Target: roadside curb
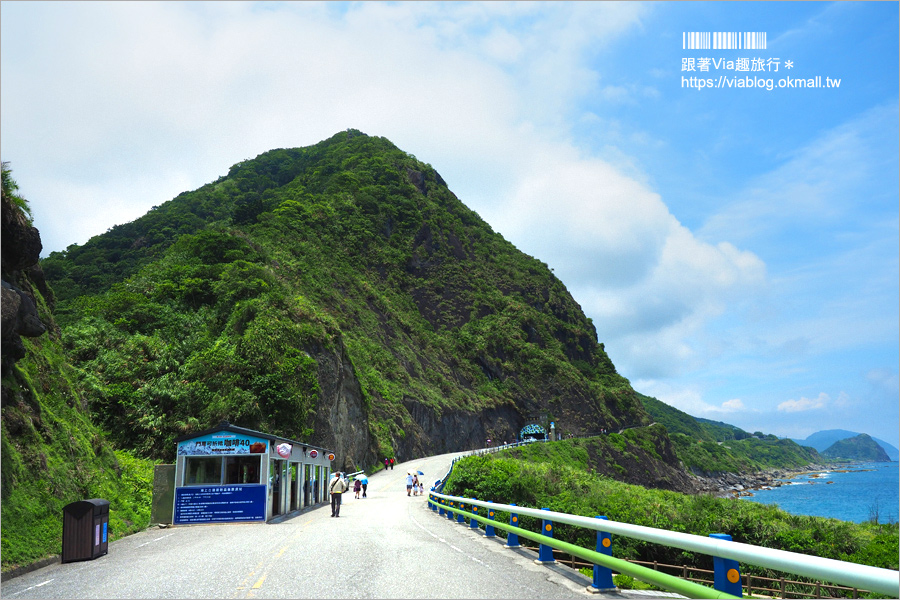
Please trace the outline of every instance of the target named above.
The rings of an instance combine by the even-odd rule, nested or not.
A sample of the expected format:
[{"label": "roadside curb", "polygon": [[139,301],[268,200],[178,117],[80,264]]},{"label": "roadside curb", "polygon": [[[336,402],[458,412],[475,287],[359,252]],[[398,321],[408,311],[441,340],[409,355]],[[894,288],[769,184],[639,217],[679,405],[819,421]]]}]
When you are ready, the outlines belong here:
[{"label": "roadside curb", "polygon": [[4,582],[11,579],[53,564],[61,563],[61,555],[55,555],[53,556],[47,557],[31,564],[18,567],[9,571],[0,574],[0,581]]}]

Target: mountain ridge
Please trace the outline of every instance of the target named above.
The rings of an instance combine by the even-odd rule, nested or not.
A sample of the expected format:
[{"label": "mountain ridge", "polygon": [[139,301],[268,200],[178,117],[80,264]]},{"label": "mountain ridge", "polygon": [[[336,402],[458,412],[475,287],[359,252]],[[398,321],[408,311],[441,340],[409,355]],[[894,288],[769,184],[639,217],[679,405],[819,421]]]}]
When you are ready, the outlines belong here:
[{"label": "mountain ridge", "polygon": [[[553,421],[573,433],[648,421],[627,380],[616,372],[590,320],[546,264],[519,251],[459,200],[435,170],[385,140],[350,129],[310,147],[273,150],[234,165],[226,176],[156,207],[143,217],[44,260],[44,268],[60,299],[60,316],[82,369],[99,375],[94,407],[120,439],[154,439],[139,450],[149,456],[167,458],[170,438],[224,420],[335,448],[344,468],[377,464],[385,454],[403,457],[475,447],[490,439],[514,438],[527,420]],[[114,347],[84,351],[99,333]],[[154,365],[147,371],[126,367],[113,374],[107,364]],[[139,335],[155,341],[146,349],[132,347]],[[190,381],[191,394],[175,385],[176,380]],[[289,394],[278,387],[288,373]]]},{"label": "mountain ridge", "polygon": [[832,459],[843,460],[881,462],[891,462],[890,458],[883,448],[872,438],[866,434],[860,434],[850,438],[842,439],[836,442],[823,451],[822,455]]},{"label": "mountain ridge", "polygon": [[[799,444],[812,447],[822,453],[835,443],[842,440],[860,435],[860,432],[856,432],[840,429],[832,429],[828,430],[823,430],[812,434],[803,440],[797,439],[793,440]],[[874,437],[871,438],[885,451],[891,461],[900,461],[900,450],[887,442]]]}]

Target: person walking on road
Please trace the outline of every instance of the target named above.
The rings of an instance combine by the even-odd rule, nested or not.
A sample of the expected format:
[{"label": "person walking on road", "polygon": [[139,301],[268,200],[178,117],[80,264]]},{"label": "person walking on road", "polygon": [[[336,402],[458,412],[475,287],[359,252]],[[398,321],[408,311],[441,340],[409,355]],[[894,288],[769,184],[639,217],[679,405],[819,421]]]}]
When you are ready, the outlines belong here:
[{"label": "person walking on road", "polygon": [[394,458],[391,458],[390,461],[390,466],[391,470],[393,470],[395,461]]},{"label": "person walking on road", "polygon": [[411,497],[411,493],[413,484],[413,476],[411,472],[407,474],[406,483],[407,495]]},{"label": "person walking on road", "polygon": [[360,480],[356,479],[354,483],[354,488],[355,498],[358,499],[360,498],[360,493],[362,489],[362,484]]},{"label": "person walking on road", "polygon": [[385,469],[387,471],[389,469],[390,465],[389,459],[387,458],[384,459]]},{"label": "person walking on road", "polygon": [[341,472],[335,472],[329,484],[329,490],[331,494],[331,499],[332,517],[339,517],[342,495],[348,488],[348,484],[341,476]]}]

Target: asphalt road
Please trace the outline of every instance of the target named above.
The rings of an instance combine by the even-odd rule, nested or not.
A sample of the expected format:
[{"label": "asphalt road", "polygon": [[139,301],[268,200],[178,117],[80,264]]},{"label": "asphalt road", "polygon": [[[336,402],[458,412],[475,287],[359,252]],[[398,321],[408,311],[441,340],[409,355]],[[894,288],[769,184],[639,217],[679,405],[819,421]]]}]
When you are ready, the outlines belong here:
[{"label": "asphalt road", "polygon": [[355,499],[351,490],[345,495],[340,518],[330,518],[330,507],[324,504],[277,523],[201,525],[151,529],[110,543],[108,554],[91,561],[52,565],[2,583],[2,598],[545,598],[591,597],[587,590],[590,579],[562,565],[536,565],[532,551],[505,549],[502,540],[491,538],[430,511],[424,497],[406,496],[405,479],[407,469],[423,470],[425,482],[433,482],[447,472],[454,454],[411,461],[369,477],[368,499]]}]

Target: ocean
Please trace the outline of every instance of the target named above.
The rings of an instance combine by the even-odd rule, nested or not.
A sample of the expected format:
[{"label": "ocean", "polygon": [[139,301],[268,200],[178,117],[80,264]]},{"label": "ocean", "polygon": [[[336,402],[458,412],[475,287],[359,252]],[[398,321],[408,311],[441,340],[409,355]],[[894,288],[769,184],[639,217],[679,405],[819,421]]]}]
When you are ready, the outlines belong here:
[{"label": "ocean", "polygon": [[786,480],[789,484],[769,490],[755,490],[752,496],[742,499],[767,504],[776,504],[782,509],[792,514],[827,517],[859,523],[870,520],[877,509],[879,523],[898,522],[898,511],[900,507],[900,480],[898,476],[898,462],[885,463],[861,463],[827,470]]}]

